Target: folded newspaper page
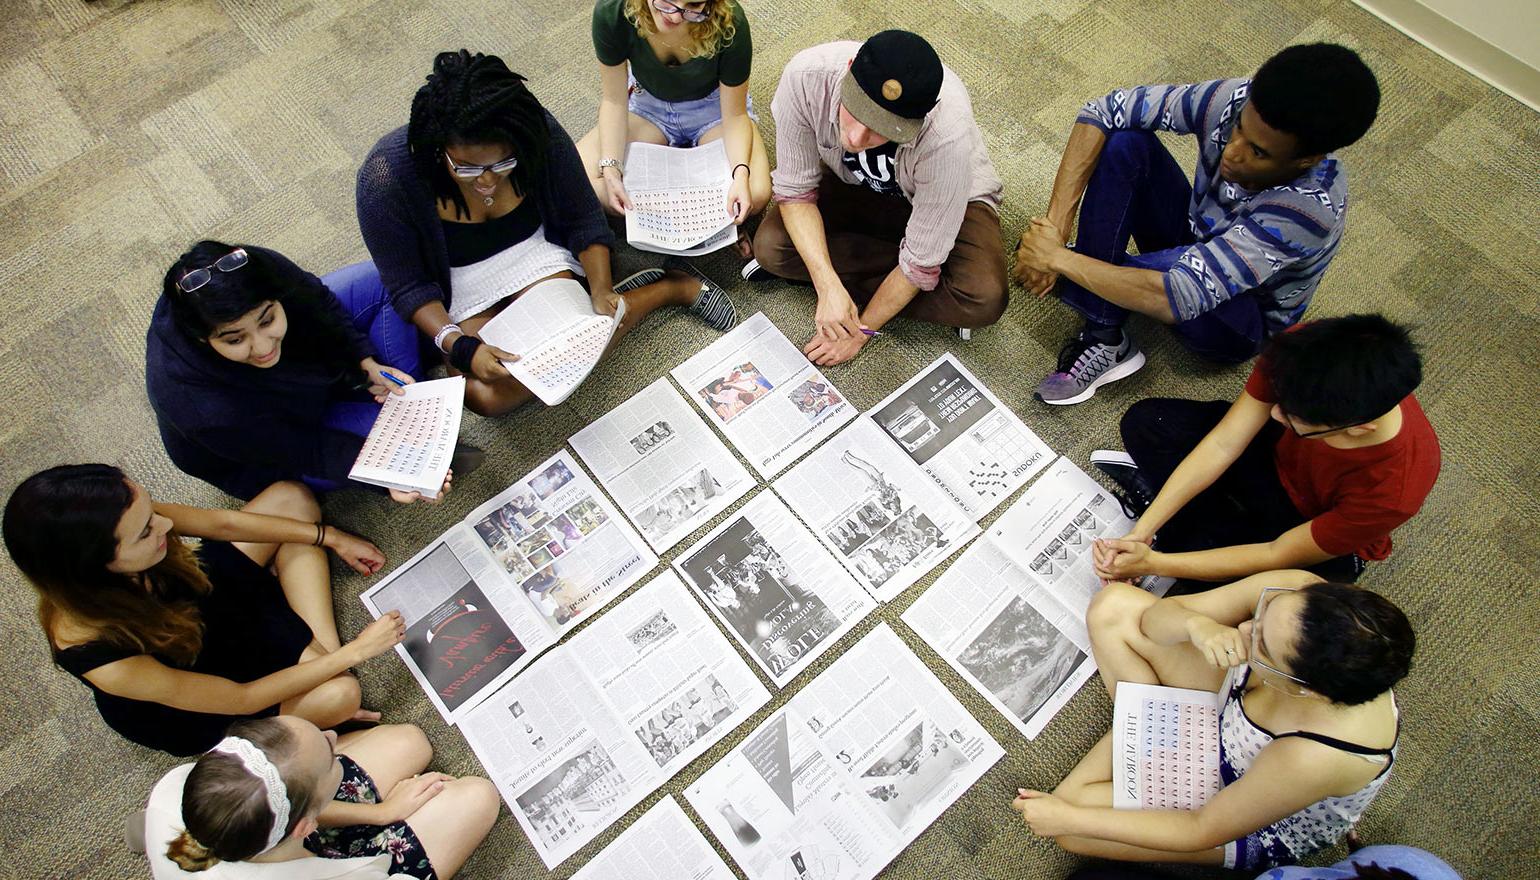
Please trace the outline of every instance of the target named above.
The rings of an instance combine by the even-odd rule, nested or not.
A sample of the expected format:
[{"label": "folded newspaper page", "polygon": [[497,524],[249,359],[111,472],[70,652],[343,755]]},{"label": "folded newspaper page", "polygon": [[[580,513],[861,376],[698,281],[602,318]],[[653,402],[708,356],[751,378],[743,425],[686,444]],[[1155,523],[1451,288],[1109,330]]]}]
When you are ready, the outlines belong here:
[{"label": "folded newspaper page", "polygon": [[559,404],[572,394],[599,362],[626,313],[623,297],[614,316],[595,313],[589,292],[576,279],[554,278],[536,283],[484,325],[478,335],[483,341],[519,356],[519,360],[502,362],[512,375],[547,405]]},{"label": "folded newspaper page", "polygon": [[1232,669],[1218,692],[1125,682],[1118,683],[1113,722],[1114,808],[1197,810],[1222,787],[1219,765],[1220,718],[1224,702],[1236,674]]},{"label": "folded newspaper page", "polygon": [[570,438],[571,446],[656,551],[664,552],[722,512],[755,486],[755,480],[726,446],[700,420],[664,377],[659,379]]},{"label": "folded newspaper page", "polygon": [[1003,750],[885,623],[881,624],[806,686],[684,791],[687,800],[750,880],[817,878],[824,880],[866,880],[871,879],[1003,756]]},{"label": "folded newspaper page", "polygon": [[856,415],[856,409],[762,313],[757,313],[670,372],[675,380],[763,478],[769,480]]},{"label": "folded newspaper page", "polygon": [[687,816],[672,795],[661,799],[576,873],[572,875],[572,880],[735,880],[735,875]]},{"label": "folded newspaper page", "polygon": [[1050,447],[1023,423],[1020,418],[964,367],[953,354],[947,352],[869,411],[874,421],[975,521],[983,518],[1048,464],[1055,457]]},{"label": "folded newspaper page", "polygon": [[406,640],[395,648],[445,721],[453,725],[573,627],[646,575],[659,561],[565,450],[549,459],[530,474],[478,508],[360,597],[372,616],[399,609],[407,627]]},{"label": "folded newspaper page", "polygon": [[902,619],[1029,740],[1035,737],[1096,671],[1095,661],[1064,632],[1085,629],[1083,620],[1077,620],[1047,594],[1046,589],[1013,562],[986,536],[973,543],[902,615]]},{"label": "folded newspaper page", "polygon": [[878,601],[891,600],[967,543],[980,530],[974,520],[868,417],[861,417],[801,461],[774,483],[773,487]]},{"label": "folded newspaper page", "polygon": [[874,603],[773,493],[762,491],[717,528],[674,560],[674,565],[700,597],[779,688],[784,686],[875,607]]},{"label": "folded newspaper page", "polygon": [[464,719],[460,729],[547,868],[555,868],[769,701],[768,691],[671,572],[663,572],[483,702]]},{"label": "folded newspaper page", "polygon": [[369,484],[435,497],[440,493],[457,444],[465,390],[465,378],[457,376],[405,385],[401,393],[387,396],[349,474],[350,479]]},{"label": "folded newspaper page", "polygon": [[731,178],[724,142],[719,140],[689,149],[636,142],[628,145],[625,168],[626,190],[632,204],[625,214],[627,243],[640,250],[694,256],[714,251],[737,240],[737,231],[726,205]]}]

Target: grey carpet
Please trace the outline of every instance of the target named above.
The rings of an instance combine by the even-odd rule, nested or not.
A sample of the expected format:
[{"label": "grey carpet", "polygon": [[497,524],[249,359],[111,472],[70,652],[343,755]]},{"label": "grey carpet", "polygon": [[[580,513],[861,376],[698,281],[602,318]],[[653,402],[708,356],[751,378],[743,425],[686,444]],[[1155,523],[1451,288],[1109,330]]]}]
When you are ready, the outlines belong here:
[{"label": "grey carpet", "polygon": [[[1470,878],[1537,874],[1535,771],[1540,615],[1534,583],[1540,551],[1538,358],[1540,129],[1535,115],[1346,2],[1271,0],[1267,2],[974,0],[967,2],[746,0],[758,53],[751,87],[765,118],[782,63],[800,47],[898,25],[927,35],[967,84],[1007,192],[1003,220],[1008,239],[1044,207],[1059,153],[1078,105],[1119,85],[1245,74],[1284,44],[1328,38],[1357,47],[1378,73],[1386,95],[1379,123],[1348,152],[1352,202],[1348,237],[1311,310],[1317,316],[1375,309],[1417,326],[1429,366],[1421,399],[1444,438],[1445,470],[1422,515],[1396,534],[1397,553],[1363,579],[1407,608],[1421,635],[1416,670],[1399,691],[1406,722],[1398,771],[1362,826],[1369,841],[1414,843],[1439,852]],[[141,0],[12,0],[0,22],[0,436],[6,489],[37,468],[68,461],[117,462],[164,499],[218,505],[225,499],[175,470],[164,457],[142,389],[143,334],[165,265],[190,242],[204,235],[268,245],[318,272],[365,257],[352,209],[354,166],[379,134],[405,121],[409,99],[437,50],[464,46],[503,54],[576,137],[592,126],[598,91],[585,3],[452,0]],[[144,864],[118,844],[119,822],[174,760],[127,744],[102,725],[81,685],[49,664],[28,588],[5,561],[0,623],[14,678],[0,705],[0,877],[142,877]],[[829,374],[863,408],[943,351],[953,350],[1057,449],[1083,462],[1090,449],[1116,442],[1116,418],[1141,395],[1233,398],[1245,373],[1197,363],[1152,324],[1135,324],[1151,366],[1081,407],[1049,410],[1029,397],[1074,322],[1062,307],[1018,293],[1004,320],[965,344],[938,328],[900,322],[855,362]],[[885,870],[888,878],[1062,878],[1077,861],[1024,832],[1007,803],[1017,784],[1052,787],[1107,725],[1109,704],[1093,682],[1035,742],[1027,743],[897,621],[923,583],[861,625],[847,644],[884,618],[907,639],[1007,749],[1007,757]],[[556,449],[573,432],[704,345],[713,334],[682,313],[652,319],[566,404],[489,422],[468,415],[464,434],[493,454],[442,508],[404,508],[354,493],[329,500],[328,518],[378,541],[397,562]],[[385,657],[362,668],[367,703],[428,730],[442,770],[475,773],[478,765],[458,735],[443,725],[397,660]],[[547,874],[506,811],[464,877],[539,877]],[[796,337],[811,320],[811,298],[789,287],[753,288],[729,284],[745,315],[760,308]],[[334,587],[344,631],[362,627],[361,577],[339,574]],[[663,788],[675,793],[719,756],[724,744]],[[708,271],[733,280],[734,262],[722,255],[703,261]],[[616,261],[625,272],[656,261],[623,248]],[[601,839],[552,875],[566,877],[605,842]],[[1192,162],[1191,142],[1173,141],[1179,160]]]}]

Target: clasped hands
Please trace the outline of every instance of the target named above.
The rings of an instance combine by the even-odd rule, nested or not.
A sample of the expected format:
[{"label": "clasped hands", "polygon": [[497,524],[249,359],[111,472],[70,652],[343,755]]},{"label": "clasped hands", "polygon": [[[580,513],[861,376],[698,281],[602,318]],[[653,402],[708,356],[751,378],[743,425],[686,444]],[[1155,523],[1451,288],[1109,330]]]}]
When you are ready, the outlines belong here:
[{"label": "clasped hands", "polygon": [[1136,530],[1120,538],[1109,539],[1105,538],[1096,539],[1093,543],[1093,561],[1095,572],[1103,581],[1130,581],[1136,578],[1156,573],[1155,566],[1158,554],[1151,546],[1151,539]]},{"label": "clasped hands", "polygon": [[1016,256],[1017,260],[1014,272],[1016,280],[1028,291],[1040,297],[1052,290],[1059,278],[1059,273],[1054,267],[1054,262],[1060,254],[1066,251],[1067,234],[1046,218],[1039,216],[1032,218],[1027,229],[1022,234]]}]

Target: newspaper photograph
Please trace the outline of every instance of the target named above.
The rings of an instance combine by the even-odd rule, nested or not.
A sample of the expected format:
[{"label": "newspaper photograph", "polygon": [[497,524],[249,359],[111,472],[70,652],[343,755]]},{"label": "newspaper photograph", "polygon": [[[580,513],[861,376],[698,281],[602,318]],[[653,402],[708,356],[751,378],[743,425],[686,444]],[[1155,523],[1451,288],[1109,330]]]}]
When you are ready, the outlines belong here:
[{"label": "newspaper photograph", "polygon": [[974,520],[940,488],[868,418],[861,417],[774,482],[774,488],[856,578],[879,602],[892,599],[952,554],[980,531]]},{"label": "newspaper photograph", "polygon": [[395,648],[446,722],[455,725],[479,702],[507,682],[569,630],[653,570],[658,558],[623,520],[567,452],[561,452],[473,512],[359,597],[373,617],[399,609],[407,626],[406,640]]},{"label": "newspaper photograph", "polygon": [[663,377],[575,434],[568,442],[656,552],[665,552],[741,498],[757,484],[751,475]]},{"label": "newspaper photograph", "polygon": [[[989,528],[988,537],[1017,565],[1048,590],[1048,595],[1079,623],[1074,632],[1065,631],[1084,652],[1091,649],[1084,622],[1091,598],[1101,587],[1101,579],[1095,574],[1092,550],[1094,539],[1123,537],[1133,526],[1133,521],[1125,515],[1118,500],[1066,457],[1061,457]],[[1142,577],[1137,585],[1162,597],[1173,582],[1172,578]]]},{"label": "newspaper photograph", "polygon": [[555,868],[769,701],[769,693],[671,572],[662,573],[482,703],[466,717],[460,729],[547,868]]},{"label": "newspaper photograph", "polygon": [[1055,456],[1049,446],[1023,423],[1018,416],[965,368],[952,353],[946,353],[874,407],[869,414],[888,436],[977,522],[1049,464]]},{"label": "newspaper photograph", "polygon": [[573,880],[735,880],[735,875],[687,816],[672,795],[661,799],[584,866],[572,876]]},{"label": "newspaper photograph", "polygon": [[880,624],[684,791],[688,801],[750,880],[815,877],[825,880],[867,880],[877,874],[1003,756],[1003,750],[886,624]]},{"label": "newspaper photograph", "polygon": [[1083,630],[1085,626],[1048,597],[1043,588],[1000,551],[987,536],[974,543],[904,613],[901,618],[998,711],[1028,739],[1033,739],[1096,671],[1095,661],[1065,631]]},{"label": "newspaper photograph", "polygon": [[779,688],[783,686],[876,607],[875,603],[773,493],[763,491],[707,536],[677,557],[673,564],[698,595]]},{"label": "newspaper photograph", "polygon": [[670,372],[674,379],[764,479],[769,480],[856,415],[856,409],[842,394],[763,313],[757,313]]}]

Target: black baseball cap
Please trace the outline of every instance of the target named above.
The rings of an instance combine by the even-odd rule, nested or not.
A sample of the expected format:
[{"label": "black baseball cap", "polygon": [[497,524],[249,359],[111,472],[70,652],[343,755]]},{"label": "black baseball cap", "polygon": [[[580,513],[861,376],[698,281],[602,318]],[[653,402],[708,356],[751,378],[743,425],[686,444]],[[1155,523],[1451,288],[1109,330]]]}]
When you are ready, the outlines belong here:
[{"label": "black baseball cap", "polygon": [[934,49],[922,36],[903,30],[888,30],[874,35],[861,45],[841,85],[841,103],[855,119],[893,142],[908,143],[917,137],[925,116],[936,105],[943,78],[943,67]]}]

